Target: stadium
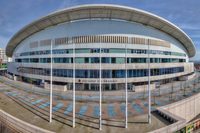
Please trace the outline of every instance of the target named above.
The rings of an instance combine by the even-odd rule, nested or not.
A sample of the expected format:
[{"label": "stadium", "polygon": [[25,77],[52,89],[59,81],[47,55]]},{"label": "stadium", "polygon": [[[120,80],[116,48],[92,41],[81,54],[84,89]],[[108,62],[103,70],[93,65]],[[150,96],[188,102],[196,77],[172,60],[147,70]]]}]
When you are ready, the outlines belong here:
[{"label": "stadium", "polygon": [[[6,55],[12,58],[12,62],[7,63],[7,72],[4,76],[0,76],[1,100],[8,99],[7,103],[0,101],[5,109],[12,108],[8,110],[16,113],[11,115],[21,118],[30,123],[27,127],[24,123],[15,121],[12,116],[12,125],[20,131],[24,131],[24,127],[31,132],[43,130],[37,128],[40,127],[50,131],[61,132],[96,132],[98,128],[104,132],[150,132],[154,133],[161,132],[190,131],[199,129],[199,110],[200,75],[190,58],[195,56],[196,50],[194,43],[187,34],[175,25],[161,17],[145,11],[126,6],[107,4],[88,4],[63,9],[52,13],[37,20],[32,22],[17,32],[9,41],[6,48]],[[4,113],[6,120],[11,117]],[[35,125],[39,127],[33,127],[30,124]],[[22,123],[22,127],[17,124]]]},{"label": "stadium", "polygon": [[76,90],[85,90],[98,91],[101,83],[102,90],[123,90],[126,82],[129,90],[140,91],[141,86],[146,86],[148,83],[148,76],[150,75],[151,84],[155,89],[156,83],[162,84],[174,80],[178,80],[187,79],[194,75],[194,67],[193,63],[189,62],[189,58],[194,56],[196,52],[194,44],[185,32],[170,22],[160,17],[145,11],[129,7],[116,5],[98,4],[83,5],[65,9],[54,12],[35,21],[24,27],[11,38],[6,48],[6,55],[13,58],[13,62],[8,64],[8,72],[15,80],[19,80],[29,82],[49,88],[51,69],[50,65],[52,60],[53,75],[52,76],[54,89],[65,91],[72,90],[74,81]]}]

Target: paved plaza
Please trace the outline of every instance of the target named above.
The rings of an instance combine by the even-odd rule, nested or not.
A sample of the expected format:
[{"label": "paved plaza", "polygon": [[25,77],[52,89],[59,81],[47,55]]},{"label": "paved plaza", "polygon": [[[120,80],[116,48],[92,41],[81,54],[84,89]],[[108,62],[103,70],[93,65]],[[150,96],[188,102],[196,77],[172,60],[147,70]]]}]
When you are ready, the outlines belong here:
[{"label": "paved plaza", "polygon": [[[15,83],[14,81],[7,79],[2,80],[1,76],[1,82],[5,82],[0,84],[0,93],[2,98],[1,100],[5,99],[12,100],[13,104],[17,105],[17,108],[22,108],[22,112],[25,110],[29,112],[28,115],[23,113],[17,114],[13,110],[9,109],[12,115],[20,118],[38,126],[54,131],[59,132],[64,132],[64,129],[69,129],[73,132],[82,129],[87,132],[89,128],[95,131],[98,131],[98,127],[99,121],[98,122],[99,112],[99,102],[93,99],[98,99],[98,91],[95,96],[90,96],[86,95],[90,92],[85,92],[80,96],[81,92],[77,92],[76,99],[81,98],[76,101],[76,129],[71,128],[72,124],[72,115],[73,105],[71,100],[69,97],[71,92],[65,93],[59,93],[63,95],[60,98],[58,94],[53,95],[53,125],[56,127],[54,128],[50,127],[52,124],[48,123],[49,117],[49,100],[48,89],[45,94],[40,94],[43,92],[34,91],[30,88],[25,90],[22,86],[17,85],[17,88],[13,87]],[[129,128],[124,130],[125,110],[124,94],[121,91],[121,96],[118,90],[116,93],[117,96],[110,99],[105,97],[113,96],[111,92],[103,92],[104,98],[102,105],[103,131],[111,130],[110,131],[115,133],[119,129],[125,132],[131,132],[131,128],[132,129],[140,131],[139,127],[142,129],[141,132],[145,132],[165,126],[171,124],[160,117],[152,115],[153,122],[149,125],[147,122],[148,104],[148,96],[144,93],[137,93],[129,92],[128,114]],[[171,89],[171,84],[167,84],[162,87],[159,94],[157,90],[152,92],[152,105],[151,112],[155,111],[157,107],[163,106],[171,103],[185,98],[195,94],[199,91],[198,74],[195,78],[196,82],[193,85],[193,80],[185,82],[185,89],[178,87],[180,85],[180,81],[173,84],[174,89],[172,94]],[[57,127],[61,127],[60,131],[58,131]],[[30,113],[33,120],[30,119]],[[46,124],[42,125],[41,126],[41,122]],[[194,85],[195,87],[197,89],[193,89]],[[5,111],[6,109],[9,107],[5,107]],[[115,100],[118,98],[120,100]],[[56,122],[56,126],[54,125]]]}]

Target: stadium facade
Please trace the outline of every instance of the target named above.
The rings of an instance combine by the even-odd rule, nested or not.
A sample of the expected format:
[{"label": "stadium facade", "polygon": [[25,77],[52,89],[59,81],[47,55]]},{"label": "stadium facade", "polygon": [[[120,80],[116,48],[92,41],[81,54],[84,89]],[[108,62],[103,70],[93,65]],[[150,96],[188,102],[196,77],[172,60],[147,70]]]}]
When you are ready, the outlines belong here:
[{"label": "stadium facade", "polygon": [[[148,60],[150,63],[150,75],[151,82],[166,82],[172,79],[177,79],[189,76],[194,73],[194,67],[193,63],[189,62],[189,58],[194,56],[196,52],[195,47],[191,39],[179,28],[165,19],[145,11],[123,6],[102,4],[83,5],[65,9],[53,13],[39,19],[26,26],[14,35],[9,42],[6,48],[6,55],[13,58],[13,62],[8,65],[8,73],[23,80],[32,79],[39,84],[43,83],[48,84],[50,81],[50,70],[51,58],[53,63],[53,85],[65,86],[66,89],[71,89],[75,80],[77,90],[98,90],[100,78],[103,90],[115,90],[124,89],[124,83],[128,82],[128,89],[133,89],[134,86],[144,85],[148,83]],[[52,59],[51,56],[51,47],[52,49]],[[73,78],[75,74],[75,79]]]}]

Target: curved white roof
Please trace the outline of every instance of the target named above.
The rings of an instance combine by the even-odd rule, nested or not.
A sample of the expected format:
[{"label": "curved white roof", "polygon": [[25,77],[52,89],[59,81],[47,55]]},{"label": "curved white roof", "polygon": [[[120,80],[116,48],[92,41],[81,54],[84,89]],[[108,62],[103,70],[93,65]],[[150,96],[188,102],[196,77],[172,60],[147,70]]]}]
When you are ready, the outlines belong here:
[{"label": "curved white roof", "polygon": [[186,49],[188,53],[189,57],[193,57],[196,53],[196,50],[194,44],[187,34],[179,28],[173,24],[166,20],[158,16],[145,11],[129,7],[116,5],[106,4],[88,4],[90,5],[85,5],[77,6],[57,11],[39,19],[31,23],[23,28],[14,35],[8,43],[6,49],[6,56],[11,57],[14,51],[14,50],[17,46],[22,41],[31,35],[46,28],[60,23],[83,19],[98,18],[117,19],[136,22],[153,27],[166,33],[177,39],[180,43],[181,42]]}]

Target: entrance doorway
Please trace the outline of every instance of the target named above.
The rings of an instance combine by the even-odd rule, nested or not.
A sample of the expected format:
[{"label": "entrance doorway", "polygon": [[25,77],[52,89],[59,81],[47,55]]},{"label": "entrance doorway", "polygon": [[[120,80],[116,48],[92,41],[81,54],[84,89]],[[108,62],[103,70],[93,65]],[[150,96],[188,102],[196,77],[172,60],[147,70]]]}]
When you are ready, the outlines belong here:
[{"label": "entrance doorway", "polygon": [[90,90],[97,91],[99,90],[99,84],[91,84],[90,89]]}]

